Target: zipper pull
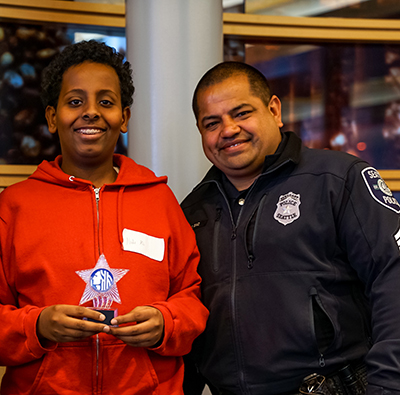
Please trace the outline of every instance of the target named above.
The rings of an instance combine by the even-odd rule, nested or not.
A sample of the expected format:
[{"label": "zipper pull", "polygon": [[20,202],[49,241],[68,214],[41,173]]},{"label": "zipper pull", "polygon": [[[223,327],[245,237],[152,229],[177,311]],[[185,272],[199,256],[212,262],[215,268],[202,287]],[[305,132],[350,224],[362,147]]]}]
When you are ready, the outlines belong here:
[{"label": "zipper pull", "polygon": [[92,188],[94,189],[96,202],[99,202],[100,198],[100,188]]},{"label": "zipper pull", "polygon": [[217,211],[216,215],[215,222],[219,221],[221,217],[222,208],[217,208],[216,212]]},{"label": "zipper pull", "polygon": [[252,255],[250,255],[249,254],[247,267],[249,270],[253,268],[253,264],[254,256]]},{"label": "zipper pull", "polygon": [[321,354],[319,360],[319,365],[321,368],[325,367],[325,360],[323,354]]},{"label": "zipper pull", "polygon": [[237,239],[236,238],[237,234],[236,233],[236,228],[233,228],[231,236],[231,240]]}]

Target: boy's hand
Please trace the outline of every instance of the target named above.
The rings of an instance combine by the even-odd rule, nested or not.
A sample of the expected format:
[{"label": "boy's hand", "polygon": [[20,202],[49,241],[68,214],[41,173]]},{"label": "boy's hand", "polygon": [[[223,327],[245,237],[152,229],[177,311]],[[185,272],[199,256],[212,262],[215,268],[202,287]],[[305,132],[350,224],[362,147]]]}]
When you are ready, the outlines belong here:
[{"label": "boy's hand", "polygon": [[132,323],[132,325],[119,327],[117,328],[110,327],[110,333],[129,345],[135,347],[152,347],[158,344],[162,339],[164,332],[164,320],[161,312],[156,308],[148,306],[138,306],[129,313],[125,315],[117,317],[111,320],[111,324],[114,325],[128,323]]},{"label": "boy's hand", "polygon": [[86,308],[82,306],[64,305],[54,305],[44,309],[40,315],[37,324],[37,331],[39,339],[44,338],[56,342],[65,342],[76,341],[96,334],[100,332],[110,333],[109,326],[104,324],[91,322],[83,319],[85,317],[101,321],[105,319],[104,315],[94,310]]}]

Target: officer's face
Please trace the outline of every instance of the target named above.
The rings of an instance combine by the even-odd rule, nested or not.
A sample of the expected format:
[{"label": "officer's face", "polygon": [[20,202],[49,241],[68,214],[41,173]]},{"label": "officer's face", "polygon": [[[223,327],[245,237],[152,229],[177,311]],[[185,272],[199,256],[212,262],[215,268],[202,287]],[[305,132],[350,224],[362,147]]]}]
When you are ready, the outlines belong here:
[{"label": "officer's face", "polygon": [[251,93],[247,75],[236,75],[198,92],[197,102],[199,109],[199,114],[197,124],[202,137],[203,148],[206,156],[213,164],[226,174],[228,178],[239,190],[244,189],[251,185],[262,169],[265,157],[275,152],[281,140],[280,127],[283,126],[281,119],[281,103],[277,97],[273,95],[267,107],[260,99]]}]

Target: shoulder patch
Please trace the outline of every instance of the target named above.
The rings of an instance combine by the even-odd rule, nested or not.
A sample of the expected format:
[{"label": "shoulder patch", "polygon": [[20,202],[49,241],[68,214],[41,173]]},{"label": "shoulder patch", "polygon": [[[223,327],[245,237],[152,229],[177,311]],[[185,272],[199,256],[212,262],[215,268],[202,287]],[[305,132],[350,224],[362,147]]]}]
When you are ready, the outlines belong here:
[{"label": "shoulder patch", "polygon": [[385,182],[381,177],[379,173],[375,168],[371,167],[367,167],[360,172],[372,197],[378,202],[387,208],[392,210],[399,214],[400,212],[400,205]]}]

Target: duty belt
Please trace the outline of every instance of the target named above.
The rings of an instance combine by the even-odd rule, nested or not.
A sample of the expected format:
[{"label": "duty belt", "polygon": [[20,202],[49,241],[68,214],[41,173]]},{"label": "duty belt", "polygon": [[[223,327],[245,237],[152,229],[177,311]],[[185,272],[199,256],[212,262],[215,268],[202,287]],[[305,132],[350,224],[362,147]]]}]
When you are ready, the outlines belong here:
[{"label": "duty belt", "polygon": [[367,377],[366,366],[363,364],[355,367],[348,365],[333,374],[326,377],[315,373],[310,375],[305,378],[300,386],[299,392],[294,395],[304,395],[308,394],[323,395],[365,395],[367,383],[366,375]]},{"label": "duty belt", "polygon": [[[355,365],[349,364],[332,374],[325,376],[315,373],[312,374],[304,378],[299,388],[298,392],[290,392],[280,395],[306,395],[310,394],[319,395],[365,395],[367,383],[367,373],[365,364]],[[233,395],[233,393],[225,390],[220,390],[219,395]]]}]

